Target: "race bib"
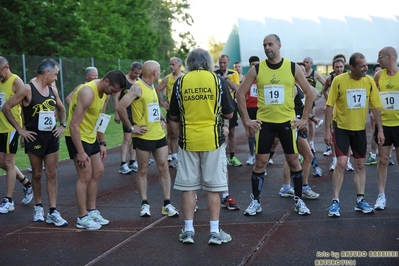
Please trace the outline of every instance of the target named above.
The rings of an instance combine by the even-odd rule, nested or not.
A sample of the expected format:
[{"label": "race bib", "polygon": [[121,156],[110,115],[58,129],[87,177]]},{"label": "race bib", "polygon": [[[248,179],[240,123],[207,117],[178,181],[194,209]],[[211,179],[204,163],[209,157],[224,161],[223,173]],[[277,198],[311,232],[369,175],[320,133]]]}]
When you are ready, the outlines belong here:
[{"label": "race bib", "polygon": [[149,103],[148,106],[148,122],[160,122],[160,111],[159,104],[157,103]]},{"label": "race bib", "polygon": [[1,110],[1,109],[3,106],[6,100],[6,94],[2,92],[1,94],[0,92],[0,112]]},{"label": "race bib", "polygon": [[51,131],[54,127],[56,123],[55,118],[55,112],[53,111],[39,111],[38,124],[38,130],[43,131]]},{"label": "race bib", "polygon": [[284,85],[265,85],[264,88],[264,94],[265,104],[283,104],[284,102]]},{"label": "race bib", "polygon": [[399,91],[396,91],[392,92],[380,92],[380,97],[382,105],[382,108],[385,110],[399,110]]},{"label": "race bib", "polygon": [[257,99],[258,95],[258,89],[256,84],[252,84],[250,90],[250,97],[256,97]]},{"label": "race bib", "polygon": [[103,113],[101,113],[98,118],[95,126],[94,131],[96,133],[98,132],[105,133],[105,131],[111,118],[111,116]]},{"label": "race bib", "polygon": [[365,108],[366,106],[366,90],[362,88],[363,89],[351,89],[346,91],[347,101],[347,105],[348,109],[356,109]]}]

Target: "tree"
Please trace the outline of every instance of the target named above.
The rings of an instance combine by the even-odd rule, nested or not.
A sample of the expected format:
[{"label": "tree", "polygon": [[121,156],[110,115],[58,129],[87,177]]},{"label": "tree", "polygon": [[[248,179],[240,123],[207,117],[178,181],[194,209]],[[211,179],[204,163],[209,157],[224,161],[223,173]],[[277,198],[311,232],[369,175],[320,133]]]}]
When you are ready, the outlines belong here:
[{"label": "tree", "polygon": [[44,56],[82,57],[83,58],[94,57],[98,59],[109,60],[118,58],[149,59],[163,61],[181,50],[186,51],[187,47],[193,44],[191,33],[183,33],[184,42],[176,42],[180,46],[176,48],[176,44],[171,35],[171,23],[176,20],[182,23],[192,24],[192,17],[185,11],[190,7],[186,0],[112,0],[102,1],[82,0],[78,1],[72,0],[54,1],[20,0],[2,0],[0,8],[3,23],[0,24],[0,54],[26,54]]},{"label": "tree", "polygon": [[225,44],[226,43],[218,42],[216,41],[214,37],[211,37],[209,40],[208,44],[209,48],[209,52],[210,52],[213,58],[215,64],[218,64],[218,59],[220,56],[222,52],[223,48]]}]

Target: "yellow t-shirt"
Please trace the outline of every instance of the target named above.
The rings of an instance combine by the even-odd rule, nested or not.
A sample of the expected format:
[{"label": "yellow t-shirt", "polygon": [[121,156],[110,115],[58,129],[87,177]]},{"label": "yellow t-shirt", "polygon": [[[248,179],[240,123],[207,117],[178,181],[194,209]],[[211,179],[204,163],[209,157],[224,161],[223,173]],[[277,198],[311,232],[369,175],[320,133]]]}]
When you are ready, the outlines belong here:
[{"label": "yellow t-shirt", "polygon": [[147,132],[143,134],[132,134],[134,138],[138,138],[146,140],[159,140],[165,137],[165,133],[161,126],[160,117],[160,108],[158,100],[157,93],[154,87],[150,89],[144,84],[142,80],[138,80],[135,84],[139,84],[142,90],[142,94],[140,98],[134,100],[131,104],[133,121],[136,126],[146,125]]},{"label": "yellow t-shirt", "polygon": [[[80,86],[73,95],[69,108],[68,113],[68,120],[67,125],[71,124],[70,123],[73,115],[78,102],[78,92],[84,87],[89,87],[93,90],[94,96],[94,100],[90,106],[87,110],[85,115],[80,125],[81,140],[90,144],[94,143],[96,141],[97,135],[94,131],[96,123],[102,111],[106,98],[107,98],[105,94],[103,94],[102,98],[99,97],[97,85],[96,85],[95,81],[91,81]],[[66,127],[65,136],[71,136],[69,126]]]},{"label": "yellow t-shirt", "polygon": [[381,108],[381,102],[374,80],[369,76],[364,77],[359,80],[355,80],[350,77],[349,73],[344,73],[336,77],[335,77],[331,85],[327,102],[327,105],[334,107],[333,119],[337,124],[338,128],[354,131],[365,130],[366,122],[369,106],[373,108]]},{"label": "yellow t-shirt", "polygon": [[393,76],[388,76],[385,68],[381,72],[379,80],[380,99],[382,104],[381,113],[382,124],[385,126],[399,126],[399,71]]},{"label": "yellow t-shirt", "polygon": [[173,73],[171,73],[168,75],[168,79],[166,87],[167,100],[169,104],[170,102],[171,96],[173,91],[173,87],[176,80],[173,75]]},{"label": "yellow t-shirt", "polygon": [[191,71],[183,76],[178,83],[176,87],[180,112],[185,112],[181,117],[179,144],[184,150],[196,152],[209,151],[215,150],[221,146],[224,142],[223,130],[222,129],[223,124],[222,111],[222,88],[219,83],[219,79],[217,78],[216,74],[205,70],[199,70],[195,71]]},{"label": "yellow t-shirt", "polygon": [[283,59],[281,66],[276,69],[270,68],[264,59],[260,64],[256,79],[258,91],[258,106],[257,117],[260,121],[275,123],[282,123],[293,120],[295,118],[294,99],[294,91],[295,77],[292,70],[294,66],[289,59]]},{"label": "yellow t-shirt", "polygon": [[[5,103],[7,101],[13,96],[15,95],[14,91],[12,89],[13,84],[15,80],[18,76],[14,74],[12,74],[8,80],[4,83],[0,82],[0,133],[5,133],[10,132],[15,130],[15,129],[8,121],[4,114],[1,110],[2,107]],[[18,124],[22,127],[21,106],[20,104],[14,106],[11,110],[12,113],[14,118]]]}]

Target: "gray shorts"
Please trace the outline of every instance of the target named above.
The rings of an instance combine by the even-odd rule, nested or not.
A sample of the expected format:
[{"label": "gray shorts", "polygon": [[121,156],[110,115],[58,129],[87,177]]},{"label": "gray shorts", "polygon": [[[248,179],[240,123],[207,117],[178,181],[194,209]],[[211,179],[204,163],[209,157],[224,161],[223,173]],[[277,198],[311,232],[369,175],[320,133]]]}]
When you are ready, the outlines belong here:
[{"label": "gray shorts", "polygon": [[214,151],[206,152],[193,152],[184,150],[179,147],[178,154],[178,166],[175,180],[174,189],[185,191],[190,191],[202,189],[213,192],[228,191],[226,145],[225,143],[220,147]]}]

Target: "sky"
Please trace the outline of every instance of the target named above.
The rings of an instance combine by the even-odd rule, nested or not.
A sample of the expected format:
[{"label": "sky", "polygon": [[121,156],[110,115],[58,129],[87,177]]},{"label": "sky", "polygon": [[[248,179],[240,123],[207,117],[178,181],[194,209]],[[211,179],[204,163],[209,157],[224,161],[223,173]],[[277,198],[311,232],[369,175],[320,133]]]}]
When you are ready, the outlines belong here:
[{"label": "sky", "polygon": [[[399,0],[386,0],[382,1],[370,0],[335,0],[331,1],[309,0],[293,1],[295,0],[196,0],[187,0],[191,6],[188,12],[194,19],[194,25],[190,27],[179,24],[173,24],[173,28],[178,31],[191,31],[199,47],[208,48],[209,39],[213,37],[218,42],[226,42],[231,31],[238,17],[256,20],[262,20],[265,15],[279,17],[283,17],[291,15],[312,19],[318,15],[327,17],[348,15],[357,17],[361,17],[368,14],[381,15],[392,12],[392,10],[399,10]],[[395,11],[399,16],[399,11]]]}]

